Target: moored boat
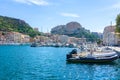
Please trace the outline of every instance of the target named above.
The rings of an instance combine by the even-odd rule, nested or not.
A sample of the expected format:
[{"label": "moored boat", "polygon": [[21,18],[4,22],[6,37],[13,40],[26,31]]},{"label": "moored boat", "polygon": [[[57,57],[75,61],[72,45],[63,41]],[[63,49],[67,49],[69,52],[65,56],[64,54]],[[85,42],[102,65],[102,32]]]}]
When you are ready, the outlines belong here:
[{"label": "moored boat", "polygon": [[119,55],[118,57],[117,53],[111,50],[112,51],[109,50],[108,52],[106,49],[105,53],[103,50],[102,52],[94,51],[93,52],[89,51],[85,52],[77,53],[77,51],[73,50],[73,51],[66,55],[68,63],[69,62],[75,62],[88,63],[100,63],[111,62],[117,59],[118,59]]},{"label": "moored boat", "polygon": [[40,45],[36,43],[32,43],[31,46],[32,47],[38,47]]}]

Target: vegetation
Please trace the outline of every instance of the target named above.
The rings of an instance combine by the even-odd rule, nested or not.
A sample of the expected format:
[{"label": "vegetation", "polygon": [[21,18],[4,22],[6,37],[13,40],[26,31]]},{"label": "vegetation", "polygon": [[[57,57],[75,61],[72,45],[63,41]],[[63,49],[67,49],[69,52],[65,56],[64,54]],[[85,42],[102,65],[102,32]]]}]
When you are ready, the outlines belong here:
[{"label": "vegetation", "polygon": [[100,45],[104,42],[100,39],[97,39],[97,44]]},{"label": "vegetation", "polygon": [[[93,41],[97,41],[98,38],[100,39],[100,38],[99,36],[98,33],[95,32],[93,33],[93,32],[91,32],[90,31],[82,27],[81,25],[79,28],[76,28],[76,30],[72,31],[69,30],[70,28],[69,27],[66,29],[66,25],[60,25],[53,28],[51,31],[52,34],[60,34],[60,35],[66,35],[71,37],[77,37],[77,38],[86,38],[87,39],[87,41],[92,41],[93,42]],[[75,24],[72,25],[73,27]],[[75,28],[75,27],[74,28]]]},{"label": "vegetation", "polygon": [[82,29],[77,33],[71,34],[73,35],[68,35],[68,36],[80,38],[86,38],[88,42],[89,41],[93,41],[92,42],[97,40],[98,37],[99,39],[98,35],[96,35],[90,32],[90,31],[83,28],[84,29]]},{"label": "vegetation", "polygon": [[10,32],[15,31],[13,32],[18,32],[29,35],[29,36],[34,37],[37,35],[40,35],[40,32],[36,31],[34,31],[32,27],[29,27],[31,26],[24,21],[19,19],[17,19],[3,16],[0,16],[0,31],[6,32]]},{"label": "vegetation", "polygon": [[120,14],[118,14],[116,18],[116,32],[119,32],[120,34]]}]

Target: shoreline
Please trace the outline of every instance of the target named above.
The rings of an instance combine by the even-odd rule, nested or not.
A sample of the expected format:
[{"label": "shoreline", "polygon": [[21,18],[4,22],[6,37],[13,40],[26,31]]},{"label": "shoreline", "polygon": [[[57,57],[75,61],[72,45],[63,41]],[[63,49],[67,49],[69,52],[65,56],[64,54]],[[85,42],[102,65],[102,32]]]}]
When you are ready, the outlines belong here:
[{"label": "shoreline", "polygon": [[3,45],[30,45],[32,43],[4,43],[0,44],[0,46]]}]

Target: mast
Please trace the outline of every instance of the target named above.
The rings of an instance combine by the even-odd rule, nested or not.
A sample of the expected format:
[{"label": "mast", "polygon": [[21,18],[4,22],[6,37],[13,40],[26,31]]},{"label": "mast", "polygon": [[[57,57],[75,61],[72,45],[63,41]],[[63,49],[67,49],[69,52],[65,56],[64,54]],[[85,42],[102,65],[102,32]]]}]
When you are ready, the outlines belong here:
[{"label": "mast", "polygon": [[110,23],[110,26],[112,26],[112,20]]}]

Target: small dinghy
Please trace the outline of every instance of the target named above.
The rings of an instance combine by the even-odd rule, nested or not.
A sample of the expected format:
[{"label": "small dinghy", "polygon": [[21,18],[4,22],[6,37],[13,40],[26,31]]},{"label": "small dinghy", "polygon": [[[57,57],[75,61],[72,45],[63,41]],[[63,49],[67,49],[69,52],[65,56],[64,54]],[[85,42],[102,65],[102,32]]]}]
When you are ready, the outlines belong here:
[{"label": "small dinghy", "polygon": [[100,63],[111,62],[117,59],[118,59],[118,54],[115,52],[111,50],[99,51],[92,51],[82,52],[78,54],[76,49],[72,50],[69,54],[66,55],[68,63],[69,62],[76,62],[89,63]]}]

